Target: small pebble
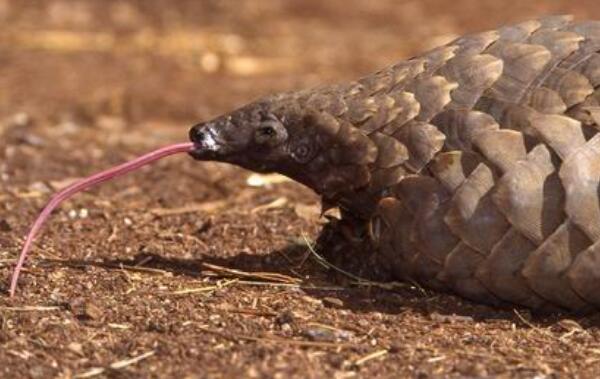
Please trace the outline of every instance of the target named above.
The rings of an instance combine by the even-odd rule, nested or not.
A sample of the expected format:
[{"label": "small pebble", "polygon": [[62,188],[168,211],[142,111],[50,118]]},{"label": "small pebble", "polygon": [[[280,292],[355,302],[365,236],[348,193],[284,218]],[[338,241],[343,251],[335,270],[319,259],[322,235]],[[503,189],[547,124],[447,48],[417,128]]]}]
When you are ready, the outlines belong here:
[{"label": "small pebble", "polygon": [[322,300],[325,305],[340,308],[342,308],[344,305],[343,301],[337,298],[329,297],[324,297]]},{"label": "small pebble", "polygon": [[45,367],[41,365],[34,365],[36,366],[32,366],[29,370],[29,377],[34,379],[41,378],[47,378],[49,375],[49,373]]},{"label": "small pebble", "polygon": [[303,330],[303,334],[311,340],[321,342],[333,342],[337,339],[333,330],[322,328],[314,327]]},{"label": "small pebble", "polygon": [[316,326],[312,326],[303,330],[303,334],[311,340],[313,341],[326,342],[347,341],[351,339],[354,335],[352,332],[344,330],[338,329],[328,328]]},{"label": "small pebble", "polygon": [[11,117],[10,123],[14,126],[19,126],[21,127],[29,125],[31,123],[32,119],[30,115],[24,112],[20,112],[15,114]]},{"label": "small pebble", "polygon": [[24,133],[20,138],[20,142],[21,142],[28,145],[38,147],[42,146],[45,144],[45,140],[42,138],[32,133]]},{"label": "small pebble", "polygon": [[472,322],[474,321],[472,317],[468,316],[454,315],[456,314],[448,315],[443,315],[436,312],[432,312],[429,317],[433,321],[444,323],[467,322]]},{"label": "small pebble", "polygon": [[28,190],[43,193],[47,193],[51,192],[51,188],[47,187],[49,186],[42,182],[34,182],[28,186]]},{"label": "small pebble", "polygon": [[221,65],[221,61],[218,55],[212,52],[208,52],[204,54],[203,54],[200,60],[200,63],[202,68],[205,72],[212,73],[216,72],[220,67]]},{"label": "small pebble", "polygon": [[83,355],[83,347],[81,343],[76,342],[72,342],[67,345],[67,347],[68,349],[73,352],[79,355]]}]

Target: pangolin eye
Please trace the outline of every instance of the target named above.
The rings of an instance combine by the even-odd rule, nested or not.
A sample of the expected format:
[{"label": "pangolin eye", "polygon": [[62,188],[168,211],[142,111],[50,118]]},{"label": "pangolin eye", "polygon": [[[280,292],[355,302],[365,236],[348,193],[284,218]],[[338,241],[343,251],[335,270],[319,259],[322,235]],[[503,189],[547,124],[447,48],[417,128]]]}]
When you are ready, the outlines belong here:
[{"label": "pangolin eye", "polygon": [[275,129],[272,126],[268,125],[263,125],[257,129],[257,134],[267,137],[274,136],[276,133]]},{"label": "pangolin eye", "polygon": [[284,126],[277,120],[268,120],[261,123],[255,130],[254,139],[256,143],[263,145],[275,146],[281,144],[287,137],[287,132]]}]

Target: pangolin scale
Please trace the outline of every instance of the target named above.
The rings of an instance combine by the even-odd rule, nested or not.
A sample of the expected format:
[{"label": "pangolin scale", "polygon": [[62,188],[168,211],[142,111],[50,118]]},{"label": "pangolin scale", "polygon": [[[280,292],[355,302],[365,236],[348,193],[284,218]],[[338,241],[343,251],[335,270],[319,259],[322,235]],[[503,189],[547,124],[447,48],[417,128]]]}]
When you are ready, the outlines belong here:
[{"label": "pangolin scale", "polygon": [[[434,289],[448,290],[475,301],[493,304],[516,304],[540,310],[559,309],[586,311],[600,307],[600,92],[600,21],[574,21],[570,16],[554,16],[462,37],[424,54],[393,65],[354,82],[267,97],[214,121],[226,131],[229,124],[243,124],[259,110],[277,116],[288,128],[293,163],[258,161],[246,152],[243,157],[207,158],[229,161],[254,170],[282,172],[314,189],[327,205],[340,207],[347,224],[360,225],[373,244],[378,262],[399,279],[412,280]],[[195,132],[206,127],[206,123],[196,127]]]}]

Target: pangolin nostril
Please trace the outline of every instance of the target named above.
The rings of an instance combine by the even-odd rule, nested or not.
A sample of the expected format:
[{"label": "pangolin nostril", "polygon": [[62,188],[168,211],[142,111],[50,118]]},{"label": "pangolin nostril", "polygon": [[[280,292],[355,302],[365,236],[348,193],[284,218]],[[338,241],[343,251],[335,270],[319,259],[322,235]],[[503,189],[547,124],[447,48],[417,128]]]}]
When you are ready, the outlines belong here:
[{"label": "pangolin nostril", "polygon": [[190,131],[189,136],[191,141],[192,141],[196,143],[200,143],[204,141],[206,137],[205,133],[202,131],[197,127],[193,127]]}]

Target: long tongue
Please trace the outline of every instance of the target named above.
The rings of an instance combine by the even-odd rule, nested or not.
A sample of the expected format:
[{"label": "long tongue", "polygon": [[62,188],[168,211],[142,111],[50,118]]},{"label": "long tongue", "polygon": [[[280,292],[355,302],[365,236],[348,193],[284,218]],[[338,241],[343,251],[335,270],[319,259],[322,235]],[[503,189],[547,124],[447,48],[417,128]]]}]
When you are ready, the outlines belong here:
[{"label": "long tongue", "polygon": [[135,170],[147,164],[173,154],[193,151],[194,145],[192,142],[171,145],[158,149],[125,163],[98,173],[74,183],[55,194],[44,208],[32,226],[27,236],[26,240],[12,274],[10,289],[10,297],[14,296],[16,289],[18,280],[22,267],[36,235],[39,231],[53,210],[61,203],[75,194],[85,190],[99,183],[107,181]]}]

